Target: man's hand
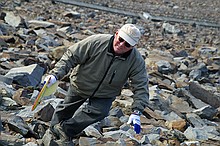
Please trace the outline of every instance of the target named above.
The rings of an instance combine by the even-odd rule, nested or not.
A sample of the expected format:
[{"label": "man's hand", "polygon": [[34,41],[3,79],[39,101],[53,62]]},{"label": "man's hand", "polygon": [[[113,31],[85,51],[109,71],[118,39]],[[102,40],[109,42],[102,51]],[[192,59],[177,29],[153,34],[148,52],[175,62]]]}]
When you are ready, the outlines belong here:
[{"label": "man's hand", "polygon": [[137,133],[135,134],[139,134],[141,130],[141,127],[140,116],[135,114],[131,114],[127,123],[128,124],[130,124],[134,126],[134,131]]},{"label": "man's hand", "polygon": [[48,85],[47,83],[47,87],[49,87],[54,84],[57,80],[55,76],[53,75],[49,75],[47,76],[46,76],[44,80],[44,85],[49,79]]}]

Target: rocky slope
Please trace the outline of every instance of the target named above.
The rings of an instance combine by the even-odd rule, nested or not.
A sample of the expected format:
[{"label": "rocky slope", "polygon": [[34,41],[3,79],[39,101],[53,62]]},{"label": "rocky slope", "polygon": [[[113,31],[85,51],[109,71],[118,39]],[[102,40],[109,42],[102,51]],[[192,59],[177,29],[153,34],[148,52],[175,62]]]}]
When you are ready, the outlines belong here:
[{"label": "rocky slope", "polygon": [[[106,7],[106,11],[62,3],[57,1],[17,0],[10,1],[2,0],[0,4],[0,99],[0,111],[2,126],[0,138],[0,145],[41,145],[43,136],[48,127],[51,116],[57,103],[64,98],[68,87],[68,75],[59,82],[59,87],[55,94],[46,98],[34,112],[30,110],[33,103],[41,87],[40,81],[59,59],[67,47],[88,36],[99,33],[113,33],[125,23],[134,23],[139,27],[142,33],[142,38],[137,47],[145,59],[149,75],[150,101],[141,118],[142,126],[142,131],[140,135],[136,135],[130,126],[126,124],[130,112],[129,108],[132,102],[132,92],[128,85],[122,91],[122,95],[116,98],[109,116],[103,120],[87,128],[82,135],[74,141],[80,145],[186,145],[218,145],[220,140],[219,120],[220,92],[220,38],[219,27],[200,26],[196,23],[181,23],[166,21],[153,21],[143,16],[143,11],[155,16],[159,16],[207,22],[219,25],[220,1],[216,0],[206,1],[202,0],[192,1],[147,0],[129,1],[120,0],[94,1],[85,0],[79,1]],[[108,8],[120,9],[127,12],[118,11],[117,13],[109,12]],[[47,143],[52,143],[49,137]],[[131,16],[129,12],[137,15]]]}]

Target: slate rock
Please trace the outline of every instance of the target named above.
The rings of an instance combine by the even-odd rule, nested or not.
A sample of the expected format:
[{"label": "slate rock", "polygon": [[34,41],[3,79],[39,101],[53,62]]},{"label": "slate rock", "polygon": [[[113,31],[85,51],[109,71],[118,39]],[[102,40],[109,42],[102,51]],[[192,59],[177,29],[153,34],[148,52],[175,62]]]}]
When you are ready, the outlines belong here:
[{"label": "slate rock", "polygon": [[25,137],[29,137],[34,136],[32,137],[38,138],[37,134],[32,130],[31,129],[28,125],[23,119],[24,118],[22,118],[18,116],[13,116],[15,117],[11,117],[8,121],[8,125],[10,129],[14,131],[19,133]]},{"label": "slate rock", "polygon": [[26,87],[28,86],[32,86],[36,87],[41,81],[42,76],[44,72],[44,69],[38,65],[36,64],[32,64],[32,65],[21,67],[16,68],[12,68],[5,76],[9,78],[13,79],[13,82],[18,84],[19,85]]}]

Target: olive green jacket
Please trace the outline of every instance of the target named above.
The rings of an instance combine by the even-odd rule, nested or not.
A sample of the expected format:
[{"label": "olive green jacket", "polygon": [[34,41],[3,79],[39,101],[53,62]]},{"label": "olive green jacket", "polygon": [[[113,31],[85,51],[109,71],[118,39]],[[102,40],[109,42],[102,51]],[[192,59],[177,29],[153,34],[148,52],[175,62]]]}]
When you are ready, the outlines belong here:
[{"label": "olive green jacket", "polygon": [[69,47],[67,51],[57,63],[52,71],[52,73],[59,79],[63,78],[71,69],[70,82],[77,93],[79,95],[86,98],[90,97],[105,98],[112,98],[120,95],[122,87],[127,81],[129,79],[133,88],[134,97],[133,95],[134,101],[132,105],[132,110],[138,110],[142,112],[148,102],[149,95],[148,86],[148,81],[146,69],[145,62],[138,50],[134,48],[128,52],[120,56],[114,56],[113,45],[114,36],[107,34],[97,34],[89,37]]}]

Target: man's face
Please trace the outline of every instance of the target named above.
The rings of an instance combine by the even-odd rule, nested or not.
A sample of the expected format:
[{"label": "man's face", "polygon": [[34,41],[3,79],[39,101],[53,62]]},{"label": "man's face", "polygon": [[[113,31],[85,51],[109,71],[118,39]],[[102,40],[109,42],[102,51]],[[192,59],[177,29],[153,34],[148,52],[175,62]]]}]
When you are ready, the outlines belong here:
[{"label": "man's face", "polygon": [[113,41],[113,46],[114,52],[118,55],[122,54],[132,49],[134,47],[132,46],[124,40],[118,35],[118,30],[115,34],[114,43]]}]

